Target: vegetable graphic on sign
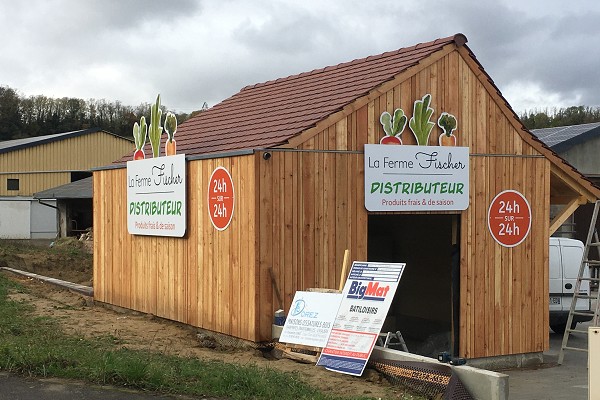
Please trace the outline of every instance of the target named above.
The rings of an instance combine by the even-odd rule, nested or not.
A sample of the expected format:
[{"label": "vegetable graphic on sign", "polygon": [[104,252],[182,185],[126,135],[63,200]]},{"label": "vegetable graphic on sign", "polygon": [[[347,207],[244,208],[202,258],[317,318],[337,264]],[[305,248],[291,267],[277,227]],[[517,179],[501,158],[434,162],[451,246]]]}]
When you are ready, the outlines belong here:
[{"label": "vegetable graphic on sign", "polygon": [[136,150],[134,153],[133,159],[136,160],[145,159],[144,147],[146,142],[147,132],[147,127],[144,115],[140,119],[140,125],[136,121],[133,128],[133,134]]},{"label": "vegetable graphic on sign", "polygon": [[153,157],[159,157],[160,153],[160,140],[162,133],[163,128],[160,125],[161,118],[162,114],[162,110],[160,108],[160,93],[157,97],[155,104],[151,106],[151,113],[150,124],[148,134],[152,147]]},{"label": "vegetable graphic on sign", "polygon": [[457,122],[456,117],[451,114],[445,112],[441,114],[438,120],[438,125],[443,131],[439,138],[439,146],[456,146],[456,137],[453,133],[457,127]]},{"label": "vegetable graphic on sign", "polygon": [[415,137],[418,145],[424,146],[428,145],[429,136],[435,124],[430,120],[434,110],[429,107],[431,100],[431,94],[427,94],[420,100],[415,100],[413,114],[409,122],[409,126]]},{"label": "vegetable graphic on sign", "polygon": [[400,137],[405,127],[407,122],[407,118],[404,114],[403,109],[397,108],[399,109],[395,109],[393,117],[386,111],[381,114],[380,118],[380,122],[386,134],[380,141],[380,144],[402,145],[402,141]]},{"label": "vegetable graphic on sign", "polygon": [[167,132],[168,138],[165,144],[165,155],[169,156],[176,154],[176,142],[174,138],[174,135],[177,129],[177,120],[176,116],[172,112],[168,112],[165,118],[164,126],[164,130]]}]

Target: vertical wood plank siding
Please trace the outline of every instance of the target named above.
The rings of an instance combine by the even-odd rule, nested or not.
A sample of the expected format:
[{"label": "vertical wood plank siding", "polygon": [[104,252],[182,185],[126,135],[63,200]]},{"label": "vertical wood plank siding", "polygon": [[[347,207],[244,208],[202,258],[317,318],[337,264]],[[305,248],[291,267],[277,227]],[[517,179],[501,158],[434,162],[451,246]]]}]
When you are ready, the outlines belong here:
[{"label": "vertical wood plank siding", "polygon": [[[378,120],[381,112],[401,108],[411,116],[413,102],[427,93],[432,93],[433,121],[444,111],[456,115],[459,123],[457,132],[458,146],[470,146],[471,158],[470,185],[470,207],[461,214],[461,287],[460,354],[468,358],[542,351],[548,347],[548,270],[549,187],[550,163],[524,141],[495,102],[502,99],[489,93],[457,51],[452,53],[410,78],[398,83],[393,89],[380,95],[302,145],[300,149],[361,151],[364,143],[377,143],[384,133]],[[337,288],[343,257],[343,248],[349,247],[354,260],[367,258],[367,212],[364,207],[363,177],[364,173],[363,158],[352,154],[274,153],[274,157],[289,157],[295,160],[302,181],[296,194],[303,202],[298,229],[303,231],[301,246],[308,246],[310,257],[300,257],[295,276],[303,273],[308,277],[298,289],[314,286]],[[492,199],[500,192],[509,189],[518,190],[529,200],[532,211],[532,226],[528,238],[515,248],[505,248],[496,243],[489,233],[487,225],[487,210]],[[280,254],[290,243],[272,241],[261,236],[261,243],[274,243],[271,253]],[[404,144],[417,144],[411,132],[407,127],[401,136]],[[285,266],[284,260],[261,253],[265,258],[271,260],[276,270]],[[429,139],[429,145],[437,145],[441,130],[435,127]],[[273,202],[282,201],[286,194],[279,192]],[[274,173],[269,179],[278,180]]]},{"label": "vertical wood plank siding", "polygon": [[[182,240],[130,236],[118,218],[125,222],[125,212],[116,204],[125,204],[124,170],[95,172],[95,286],[98,299],[252,340],[270,340],[273,311],[279,308],[288,310],[295,291],[313,287],[338,288],[344,249],[349,248],[351,260],[366,260],[368,214],[364,206],[364,170],[362,150],[365,143],[377,143],[384,133],[379,122],[380,113],[402,107],[410,117],[414,101],[427,93],[432,93],[433,121],[443,111],[455,114],[458,120],[457,145],[470,147],[470,207],[461,214],[461,274],[460,355],[468,358],[542,351],[548,347],[548,270],[549,186],[550,162],[522,140],[509,118],[495,102],[503,100],[495,93],[489,93],[459,52],[454,51],[411,77],[398,81],[392,89],[359,102],[338,120],[301,144],[297,149],[272,151],[271,159],[264,160],[260,154],[224,160],[193,161],[189,163],[189,234]],[[532,211],[532,230],[523,244],[505,249],[495,242],[487,229],[487,208],[497,193],[508,189],[519,190],[529,201]],[[207,220],[204,197],[207,175],[220,162],[231,163],[232,175],[236,183],[236,212],[233,223],[223,235],[216,232]],[[401,136],[404,144],[416,144],[408,127]],[[437,145],[440,129],[435,127],[429,139],[429,145]],[[166,295],[170,287],[177,296],[172,299]],[[173,265],[178,254],[182,257],[177,268]],[[274,285],[278,288],[282,299],[277,297]],[[156,256],[168,252],[158,262]]]},{"label": "vertical wood plank siding", "polygon": [[[252,156],[193,161],[187,163],[187,230],[184,238],[172,238],[130,235],[127,231],[126,169],[95,171],[94,178],[94,295],[96,300],[250,340],[258,340],[255,319],[257,298],[255,235],[255,162]],[[210,223],[207,204],[209,177],[216,166],[223,166],[231,172],[235,190],[235,210],[230,226],[225,231],[217,231]]]},{"label": "vertical wood plank siding", "polygon": [[[37,192],[72,182],[70,171],[88,170],[92,168],[109,164],[133,149],[133,143],[128,140],[103,132],[97,132],[48,143],[0,154],[0,196],[30,196]],[[6,179],[19,179],[20,186],[19,191],[7,191]],[[38,173],[25,173],[38,171],[47,171]],[[9,172],[21,172],[13,174],[5,174]]]}]

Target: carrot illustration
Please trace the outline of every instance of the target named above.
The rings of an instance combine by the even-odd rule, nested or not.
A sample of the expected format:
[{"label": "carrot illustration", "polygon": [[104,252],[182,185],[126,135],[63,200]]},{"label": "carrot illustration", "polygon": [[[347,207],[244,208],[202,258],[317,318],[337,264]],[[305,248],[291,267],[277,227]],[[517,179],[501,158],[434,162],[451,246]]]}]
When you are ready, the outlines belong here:
[{"label": "carrot illustration", "polygon": [[443,131],[439,138],[439,146],[456,146],[456,137],[453,133],[457,127],[457,122],[456,117],[449,113],[443,112],[440,116],[438,120],[438,125]]},{"label": "carrot illustration", "polygon": [[136,122],[134,123],[133,132],[134,141],[136,149],[134,153],[133,159],[136,160],[145,159],[145,154],[143,149],[145,145],[146,141],[147,133],[147,127],[144,115],[140,120],[140,125]]},{"label": "carrot illustration", "polygon": [[168,138],[165,144],[165,154],[168,156],[176,154],[176,142],[174,138],[177,128],[177,121],[176,116],[172,112],[168,112],[165,118],[164,128],[168,136]]},{"label": "carrot illustration", "polygon": [[380,139],[380,144],[402,145],[401,134],[405,127],[407,122],[407,118],[404,114],[402,109],[399,108],[394,111],[393,117],[386,111],[381,114],[380,118],[380,122],[386,135]]}]

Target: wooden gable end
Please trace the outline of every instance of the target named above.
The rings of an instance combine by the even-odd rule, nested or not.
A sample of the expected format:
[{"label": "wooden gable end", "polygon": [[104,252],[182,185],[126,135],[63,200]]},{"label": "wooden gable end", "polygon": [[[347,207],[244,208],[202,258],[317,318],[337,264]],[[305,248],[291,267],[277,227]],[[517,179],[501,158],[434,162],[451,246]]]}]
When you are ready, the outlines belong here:
[{"label": "wooden gable end", "polygon": [[[428,93],[432,95],[433,121],[444,111],[454,114],[458,119],[457,146],[469,146],[471,155],[470,188],[470,207],[461,214],[461,277],[460,354],[468,358],[541,351],[548,347],[548,313],[548,278],[549,196],[550,162],[536,147],[523,139],[513,118],[481,79],[474,67],[453,44],[444,51],[405,73],[347,107],[341,112],[290,143],[295,149],[273,152],[269,162],[260,162],[259,219],[281,227],[280,231],[262,231],[260,235],[260,265],[271,267],[284,298],[277,299],[276,294],[265,287],[272,300],[262,305],[274,309],[278,303],[289,307],[294,291],[314,287],[338,288],[344,251],[347,247],[353,260],[367,260],[368,213],[364,206],[362,149],[365,143],[377,143],[384,134],[378,119],[382,112],[402,108],[408,116],[412,115],[413,102]],[[487,210],[492,199],[500,192],[508,189],[519,190],[532,204],[532,228],[525,242],[515,248],[505,248],[495,242],[487,229]],[[408,128],[401,135],[405,145],[417,143]],[[429,139],[429,145],[436,145],[441,130],[435,127]],[[257,325],[267,327],[267,320]]]}]

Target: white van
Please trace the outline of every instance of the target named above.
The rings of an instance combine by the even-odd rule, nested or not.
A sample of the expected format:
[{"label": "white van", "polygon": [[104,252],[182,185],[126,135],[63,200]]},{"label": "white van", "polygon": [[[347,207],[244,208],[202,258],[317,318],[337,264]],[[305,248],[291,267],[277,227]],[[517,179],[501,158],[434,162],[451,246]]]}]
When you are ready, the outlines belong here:
[{"label": "white van", "polygon": [[[550,237],[549,270],[549,285],[550,307],[549,324],[553,331],[560,334],[564,333],[572,301],[577,278],[584,251],[584,244],[579,240],[564,238]],[[580,310],[591,311],[591,303],[589,299],[578,299],[576,307],[576,310]],[[575,328],[576,323],[588,321],[592,319],[592,315],[588,316],[574,315],[571,329]],[[589,295],[589,281],[582,279],[580,290],[580,294],[585,295]],[[584,270],[584,276],[589,277],[589,267]]]}]

